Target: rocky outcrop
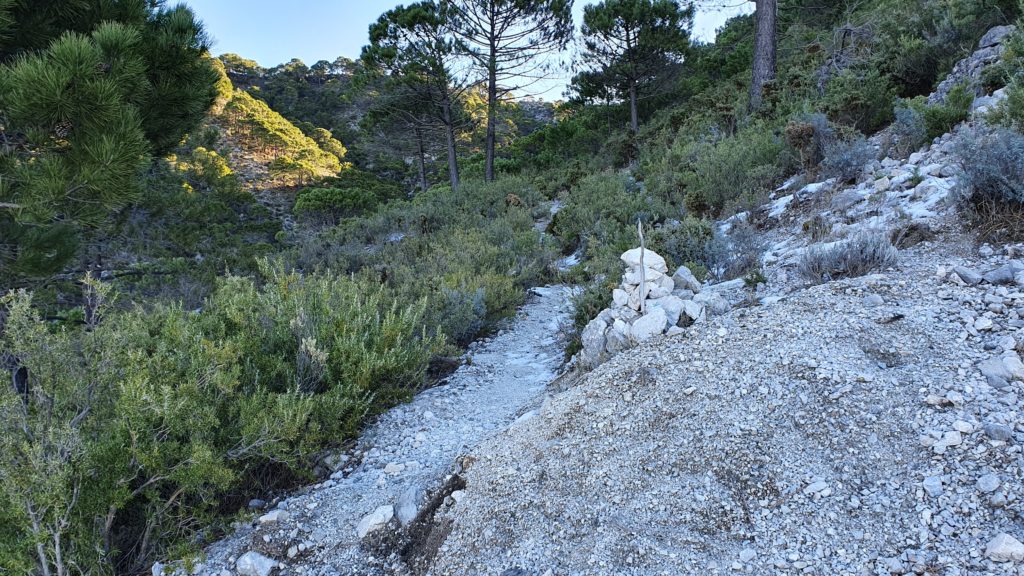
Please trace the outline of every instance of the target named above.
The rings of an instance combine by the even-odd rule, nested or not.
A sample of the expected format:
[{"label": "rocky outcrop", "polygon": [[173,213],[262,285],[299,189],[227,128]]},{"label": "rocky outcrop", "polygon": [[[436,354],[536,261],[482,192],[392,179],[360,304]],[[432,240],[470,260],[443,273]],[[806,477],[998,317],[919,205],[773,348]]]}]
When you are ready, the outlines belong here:
[{"label": "rocky outcrop", "polygon": [[1013,26],[999,26],[989,31],[980,41],[978,49],[969,57],[958,62],[952,71],[938,86],[935,92],[928,97],[928,104],[934,104],[943,103],[951,90],[956,86],[966,82],[974,89],[976,95],[983,96],[980,83],[981,76],[984,69],[999,61],[1005,50],[1003,43],[1009,35],[1017,29]]},{"label": "rocky outcrop", "polygon": [[684,332],[684,328],[702,320],[709,314],[715,315],[727,312],[732,307],[725,298],[715,292],[704,290],[702,284],[686,266],[679,267],[670,277],[666,259],[653,251],[636,248],[623,253],[620,258],[626,267],[621,283],[612,293],[613,307],[604,310],[586,326],[582,333],[582,350],[576,359],[582,368],[593,368],[620,352],[665,334],[674,335]]}]

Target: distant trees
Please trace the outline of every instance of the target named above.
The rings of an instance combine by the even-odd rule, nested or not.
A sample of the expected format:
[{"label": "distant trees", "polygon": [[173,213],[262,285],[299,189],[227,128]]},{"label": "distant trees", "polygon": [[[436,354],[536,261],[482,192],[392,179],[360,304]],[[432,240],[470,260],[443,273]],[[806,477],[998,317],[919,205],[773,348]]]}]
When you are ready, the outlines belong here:
[{"label": "distant trees", "polygon": [[164,10],[162,2],[101,3],[84,1],[63,3],[0,2],[0,273],[32,276],[53,273],[75,256],[81,232],[108,222],[110,214],[129,204],[136,197],[148,155],[166,153],[199,123],[215,99],[216,74],[206,56],[208,41],[193,13],[183,6]]},{"label": "distant trees", "polygon": [[638,100],[657,91],[672,74],[683,57],[690,43],[689,31],[694,14],[692,6],[683,7],[677,0],[606,0],[586,7],[581,31],[585,49],[579,60],[589,68],[573,77],[573,88],[584,97],[601,94],[629,102],[631,132],[635,135],[639,128]]},{"label": "distant trees", "polygon": [[455,105],[466,86],[463,79],[453,71],[454,60],[464,47],[449,34],[449,12],[431,0],[426,0],[404,7],[400,6],[382,15],[369,29],[370,44],[363,49],[362,59],[369,67],[387,73],[391,79],[390,89],[395,95],[382,104],[405,119],[417,136],[421,188],[427,188],[424,163],[423,132],[432,123],[439,123],[444,132],[450,185],[454,189],[458,187],[459,179],[455,130],[459,120],[455,110]]},{"label": "distant trees", "polygon": [[573,27],[571,12],[572,0],[445,0],[443,5],[450,13],[452,29],[466,47],[467,53],[485,75],[488,107],[485,149],[485,179],[493,182],[497,115],[500,98],[508,92],[528,87],[546,76],[549,63],[542,58],[564,49],[572,37]]}]

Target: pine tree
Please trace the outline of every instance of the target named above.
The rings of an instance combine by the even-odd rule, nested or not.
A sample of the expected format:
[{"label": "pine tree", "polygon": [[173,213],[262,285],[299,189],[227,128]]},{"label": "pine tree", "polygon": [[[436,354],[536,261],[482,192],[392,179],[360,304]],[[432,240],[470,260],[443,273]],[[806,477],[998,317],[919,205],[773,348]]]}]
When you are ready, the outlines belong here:
[{"label": "pine tree", "polygon": [[82,232],[109,223],[111,214],[135,200],[150,154],[162,154],[177,145],[201,120],[213,102],[217,77],[206,55],[208,41],[194,15],[184,7],[162,10],[162,2],[102,1],[30,2],[22,0],[0,0],[0,273],[28,277],[48,275],[60,270],[75,255]]},{"label": "pine tree", "polygon": [[585,8],[582,32],[585,48],[580,58],[590,69],[577,75],[573,80],[574,89],[580,96],[599,96],[617,98],[628,101],[633,135],[639,130],[638,100],[653,94],[671,78],[689,45],[689,29],[693,16],[693,6],[684,7],[674,0],[606,0]]},{"label": "pine tree", "polygon": [[467,53],[486,76],[488,110],[485,149],[485,180],[494,181],[494,164],[497,133],[498,108],[504,95],[531,86],[548,76],[551,62],[546,60],[566,47],[573,35],[572,0],[445,0],[442,5],[444,10],[450,11],[453,30],[467,48]]},{"label": "pine tree", "polygon": [[389,90],[398,96],[376,107],[379,111],[390,107],[391,113],[382,115],[402,118],[417,137],[421,187],[427,189],[424,162],[424,133],[434,125],[441,125],[445,135],[450,185],[455,190],[459,184],[455,129],[460,122],[455,105],[466,88],[466,83],[453,69],[456,54],[464,49],[448,32],[448,12],[431,0],[426,0],[405,7],[401,6],[385,13],[369,28],[370,44],[363,49],[362,58],[369,68],[389,75],[391,80]]}]

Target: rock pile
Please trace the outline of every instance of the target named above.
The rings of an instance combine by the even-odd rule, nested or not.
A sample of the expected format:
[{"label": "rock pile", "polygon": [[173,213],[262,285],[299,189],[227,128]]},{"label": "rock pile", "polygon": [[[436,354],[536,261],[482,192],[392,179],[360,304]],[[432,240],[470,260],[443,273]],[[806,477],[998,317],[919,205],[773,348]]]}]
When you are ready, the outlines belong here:
[{"label": "rock pile", "polygon": [[612,291],[613,307],[604,310],[586,326],[582,334],[583,349],[578,357],[579,364],[585,368],[593,368],[618,353],[663,334],[673,335],[684,332],[684,328],[702,320],[709,314],[716,315],[730,311],[730,303],[715,291],[704,290],[701,283],[686,266],[682,266],[671,276],[665,258],[653,251],[634,248],[622,254],[621,259],[626,266],[620,286]]}]

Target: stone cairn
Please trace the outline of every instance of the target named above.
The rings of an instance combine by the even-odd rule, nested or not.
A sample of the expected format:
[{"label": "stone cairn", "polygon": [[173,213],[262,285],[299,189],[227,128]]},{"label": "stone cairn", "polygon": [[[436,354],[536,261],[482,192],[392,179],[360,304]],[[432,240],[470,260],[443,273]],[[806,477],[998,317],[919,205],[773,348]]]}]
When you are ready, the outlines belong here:
[{"label": "stone cairn", "polygon": [[582,350],[577,360],[583,368],[593,368],[620,352],[663,334],[674,335],[684,332],[686,327],[704,320],[708,314],[720,314],[730,310],[730,304],[717,292],[706,290],[687,267],[683,266],[670,276],[665,258],[650,250],[636,248],[623,253],[620,258],[626,267],[620,286],[612,291],[613,306],[599,313],[585,328],[582,334]]}]

